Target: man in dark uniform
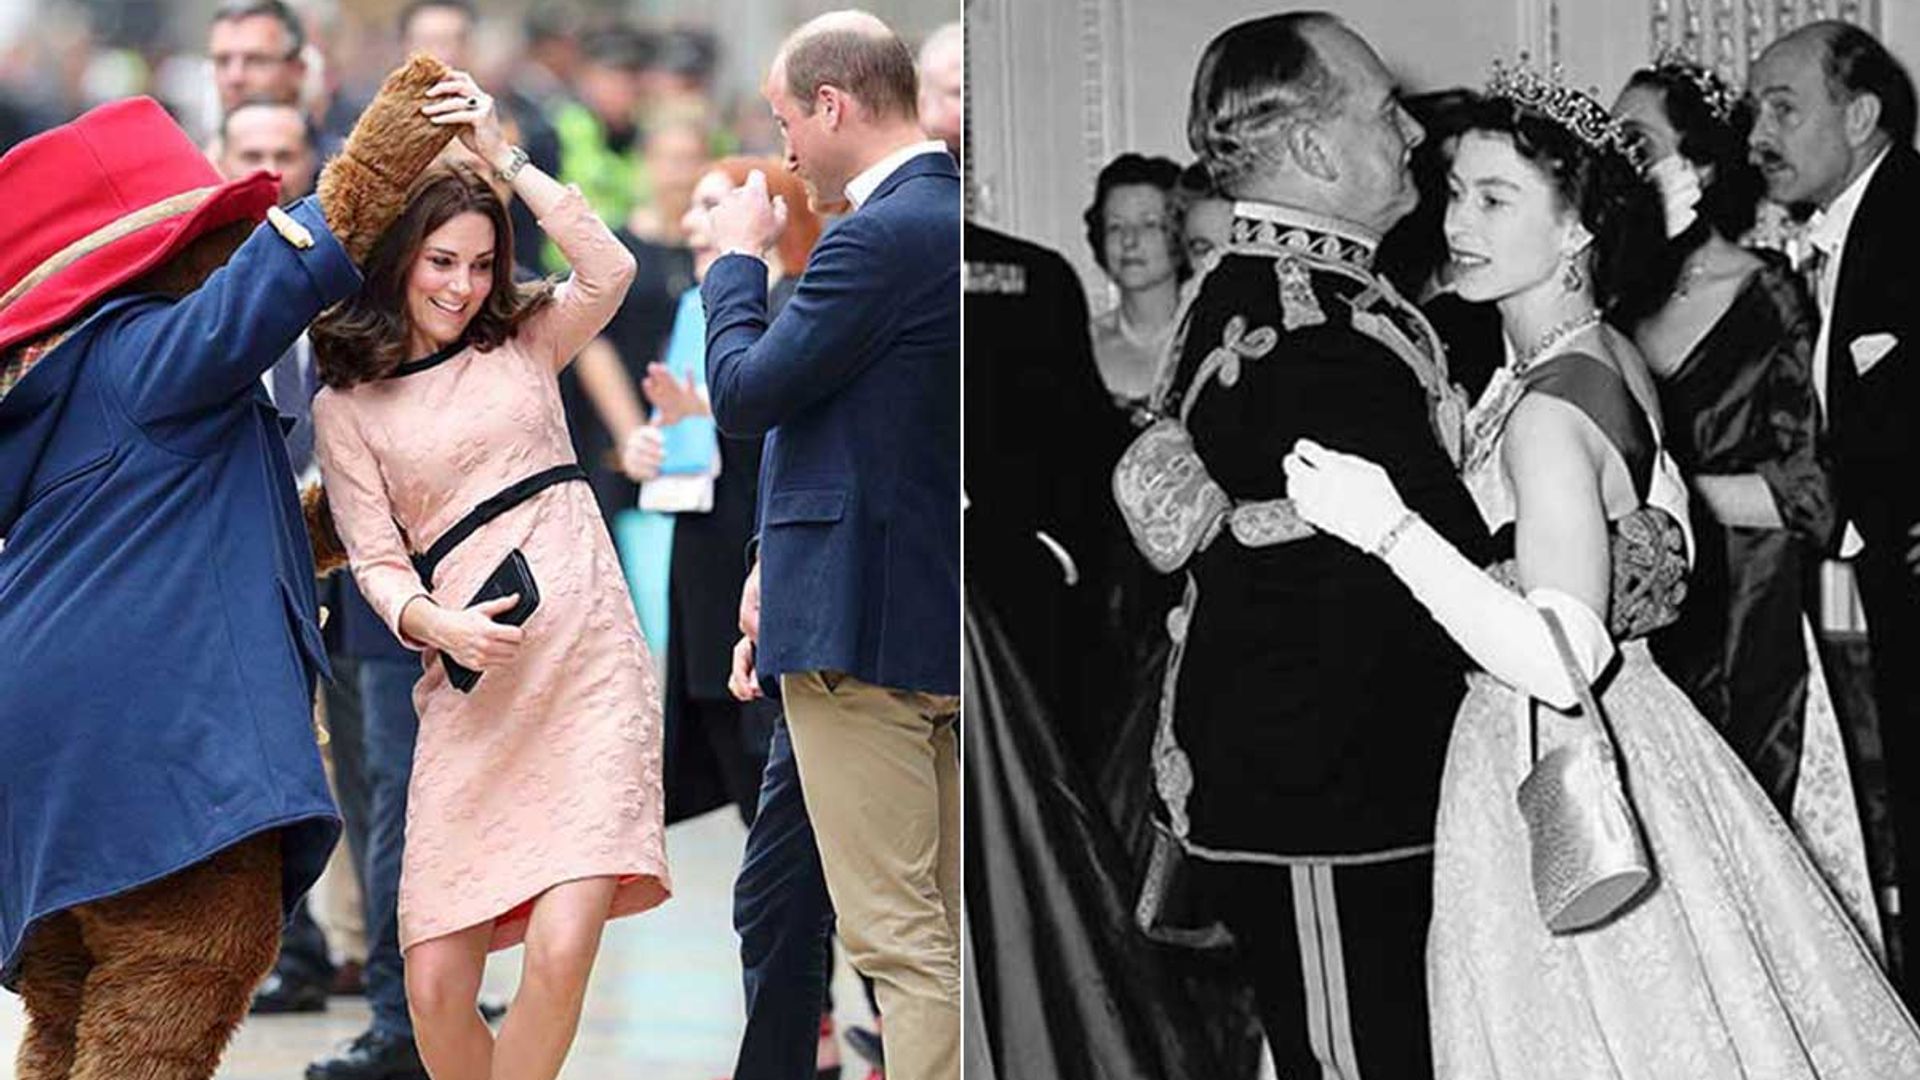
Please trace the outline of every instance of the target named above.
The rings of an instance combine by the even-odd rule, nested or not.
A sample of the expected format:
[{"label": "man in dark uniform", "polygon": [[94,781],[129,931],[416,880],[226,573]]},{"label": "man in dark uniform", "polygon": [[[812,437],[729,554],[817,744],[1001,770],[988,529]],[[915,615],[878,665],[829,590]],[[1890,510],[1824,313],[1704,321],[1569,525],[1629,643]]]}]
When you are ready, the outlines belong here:
[{"label": "man in dark uniform", "polygon": [[1230,929],[1281,1076],[1431,1076],[1422,957],[1430,908],[1433,824],[1447,733],[1464,690],[1464,661],[1407,591],[1375,560],[1305,526],[1293,512],[1278,461],[1301,436],[1381,461],[1411,505],[1469,554],[1486,547],[1484,525],[1455,472],[1462,408],[1431,327],[1370,266],[1381,235],[1415,204],[1408,159],[1424,132],[1395,101],[1391,79],[1370,47],[1336,18],[1301,12],[1241,22],[1211,42],[1196,71],[1189,123],[1190,143],[1236,206],[1229,248],[1201,283],[1180,334],[1176,373],[1159,422],[1131,446],[1116,475],[1116,493],[1142,551],[1159,566],[1186,569],[1186,600],[1170,622],[1175,643],[1153,756],[1166,840],[1186,857],[1203,904]]}]

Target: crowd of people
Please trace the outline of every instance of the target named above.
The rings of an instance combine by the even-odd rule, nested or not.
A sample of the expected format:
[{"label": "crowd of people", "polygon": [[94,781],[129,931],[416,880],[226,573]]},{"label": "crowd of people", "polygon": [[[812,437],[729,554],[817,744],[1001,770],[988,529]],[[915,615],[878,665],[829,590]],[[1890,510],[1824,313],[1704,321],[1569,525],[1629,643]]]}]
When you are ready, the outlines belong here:
[{"label": "crowd of people", "polygon": [[[998,1076],[1253,1076],[1264,1043],[1280,1076],[1907,1076],[1920,1066],[1920,924],[1897,901],[1920,865],[1920,778],[1907,739],[1920,698],[1911,667],[1920,579],[1913,362],[1914,84],[1871,33],[1841,20],[1801,25],[1757,53],[1745,85],[1672,51],[1636,71],[1609,105],[1555,72],[1498,63],[1487,87],[1403,97],[1369,44],[1336,17],[1300,11],[1247,20],[1213,38],[1194,73],[1186,133],[1193,164],[1125,152],[1102,169],[1085,216],[1088,244],[1119,302],[1100,315],[1060,254],[968,223],[968,687],[970,1057]],[[1850,562],[1866,612],[1872,664],[1866,716],[1838,707],[1819,635],[1818,570],[1832,558]],[[1859,755],[1877,728],[1895,859],[1868,868]],[[1786,246],[1754,224],[1765,206],[1803,223]]]},{"label": "crowd of people", "polygon": [[[511,66],[476,64],[486,27],[466,0],[414,0],[377,55],[407,60],[357,98],[323,27],[283,0],[224,0],[205,28],[215,112],[201,128],[188,87],[160,78],[107,105],[7,92],[0,182],[13,213],[0,387],[0,452],[8,477],[0,530],[6,640],[94,640],[135,669],[105,682],[35,648],[7,667],[6,790],[34,812],[6,815],[4,981],[28,1007],[18,1076],[209,1077],[241,1015],[320,1011],[334,993],[365,993],[372,1023],[342,1048],[313,1047],[312,1080],[557,1075],[573,1038],[604,923],[668,900],[665,827],[728,806],[750,827],[735,898],[748,1018],[733,1076],[839,1075],[830,983],[836,930],[887,1031],[858,1031],[874,1075],[959,1076],[958,757],[960,26],[942,26],[913,50],[872,15],[836,12],[797,28],[767,65],[762,95],[730,126],[712,101],[713,36],[576,22],[543,8]],[[511,1004],[479,997],[487,954],[524,944],[520,986]],[[160,746],[80,736],[142,712]],[[120,593],[144,573],[166,578],[135,611]],[[108,396],[124,420],[47,404]],[[249,713],[260,739],[246,747],[216,733]],[[205,920],[232,926],[230,942],[184,941]],[[132,557],[112,522],[142,512]],[[233,663],[180,653],[225,639]],[[349,564],[314,581],[309,552]],[[306,902],[332,851],[325,904]],[[95,779],[82,794],[60,785],[79,767]],[[84,171],[68,155],[111,142]],[[154,509],[159,491],[196,493]],[[71,454],[106,454],[74,473]]]}]

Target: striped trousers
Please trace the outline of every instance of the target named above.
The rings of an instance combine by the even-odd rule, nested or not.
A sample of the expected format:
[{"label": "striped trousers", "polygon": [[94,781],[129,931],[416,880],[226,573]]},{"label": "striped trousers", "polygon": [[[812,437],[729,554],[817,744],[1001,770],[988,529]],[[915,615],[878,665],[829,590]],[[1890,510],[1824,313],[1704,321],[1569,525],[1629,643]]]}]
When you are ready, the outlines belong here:
[{"label": "striped trousers", "polygon": [[1424,1080],[1432,1075],[1426,992],[1424,950],[1431,908],[1432,856],[1428,852],[1377,863],[1295,862],[1284,864],[1214,864],[1223,918],[1235,936],[1242,977],[1253,989],[1279,1077],[1288,1080]]}]

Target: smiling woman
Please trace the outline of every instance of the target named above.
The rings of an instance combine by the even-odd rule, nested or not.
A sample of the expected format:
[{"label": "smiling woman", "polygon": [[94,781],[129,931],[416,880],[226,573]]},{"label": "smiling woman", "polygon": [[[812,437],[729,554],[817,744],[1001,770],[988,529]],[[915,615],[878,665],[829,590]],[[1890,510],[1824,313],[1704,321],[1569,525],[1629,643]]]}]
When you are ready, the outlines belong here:
[{"label": "smiling woman", "polygon": [[409,359],[421,357],[464,337],[484,353],[512,336],[522,321],[552,300],[551,283],[519,286],[512,281],[512,230],[505,206],[484,179],[468,168],[454,164],[423,181],[398,222],[381,239],[370,258],[362,291],[315,323],[312,332],[321,379],[326,386],[344,389],[385,378]]},{"label": "smiling woman", "polygon": [[[427,655],[413,697],[419,717],[398,908],[407,993],[423,1063],[437,1075],[484,1075],[488,1061],[517,1075],[555,1076],[571,1041],[604,921],[649,909],[666,898],[659,698],[651,663],[602,517],[574,457],[555,376],[610,319],[633,278],[636,264],[575,189],[562,188],[504,141],[489,97],[462,73],[434,86],[425,114],[460,129],[461,140],[526,202],[575,270],[564,284],[517,288],[510,278],[512,231],[501,197],[475,172],[458,166],[424,180],[372,253],[361,292],[315,323],[311,335],[325,388],[313,402],[317,455],[359,589],[402,643]],[[496,1043],[473,1007],[487,952],[532,939],[513,1023]]]}]

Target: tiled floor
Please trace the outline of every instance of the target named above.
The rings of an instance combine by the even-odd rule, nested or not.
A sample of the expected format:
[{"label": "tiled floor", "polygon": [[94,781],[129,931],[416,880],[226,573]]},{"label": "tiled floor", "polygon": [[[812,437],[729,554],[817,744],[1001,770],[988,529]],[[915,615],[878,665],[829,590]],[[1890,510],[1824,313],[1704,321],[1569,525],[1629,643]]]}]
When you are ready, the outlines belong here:
[{"label": "tiled floor", "polygon": [[[568,1080],[644,1077],[654,1080],[713,1080],[730,1072],[743,1018],[736,941],[731,925],[730,889],[745,835],[736,816],[718,811],[669,830],[669,855],[677,895],[655,911],[609,925],[590,989],[578,1040],[562,1077]],[[309,1016],[256,1018],[243,1025],[218,1074],[224,1080],[299,1080],[305,1064],[319,1052],[362,1031],[368,1016],[361,999],[335,999],[327,1013]],[[13,1053],[24,1021],[18,998],[0,991],[0,1080],[14,1080]],[[865,999],[845,963],[838,966],[835,997],[840,1024],[871,1024]],[[488,968],[487,992],[509,996],[518,979],[519,951],[496,954]],[[849,1055],[848,1077],[859,1076]]]}]

